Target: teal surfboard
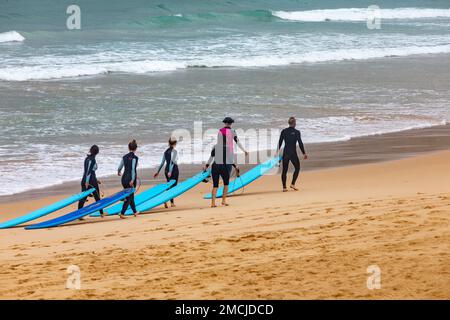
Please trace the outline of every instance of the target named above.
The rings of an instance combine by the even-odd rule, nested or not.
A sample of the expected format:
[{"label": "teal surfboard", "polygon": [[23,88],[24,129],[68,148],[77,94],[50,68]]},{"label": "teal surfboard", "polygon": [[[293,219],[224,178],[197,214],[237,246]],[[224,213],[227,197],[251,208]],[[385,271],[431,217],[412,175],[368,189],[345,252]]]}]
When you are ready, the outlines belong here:
[{"label": "teal surfboard", "polygon": [[[165,191],[171,187],[175,182],[175,180],[171,180],[166,183],[159,184],[142,192],[135,196],[135,202],[136,206],[137,206],[149,200]],[[116,215],[120,213],[123,207],[123,203],[119,203],[107,209],[107,215]],[[92,217],[99,217],[101,213],[96,212],[90,215]]]},{"label": "teal surfboard", "polygon": [[[270,170],[276,165],[278,164],[281,159],[281,156],[277,156],[262,163],[256,166],[229,183],[228,195],[244,187],[259,178]],[[223,186],[218,189],[217,193],[217,197],[222,197],[223,193]],[[209,194],[205,195],[203,199],[211,199],[212,195],[210,192]]]},{"label": "teal surfboard", "polygon": [[88,190],[59,201],[48,206],[37,210],[27,214],[5,222],[0,223],[0,229],[13,227],[36,219],[54,212],[63,208],[86,197],[96,190],[92,188]]},{"label": "teal surfboard", "polygon": [[117,193],[113,195],[102,199],[90,205],[83,208],[67,214],[60,217],[25,227],[26,230],[34,229],[55,227],[81,218],[102,209],[115,203],[123,199],[129,195],[134,192],[134,188],[128,188]]},{"label": "teal surfboard", "polygon": [[[150,211],[149,210],[162,204],[169,201],[194,187],[205,179],[210,175],[210,170],[203,172],[201,172],[179,184],[178,185],[147,201],[138,206],[137,205],[137,210],[140,212]],[[127,210],[126,215],[132,214],[133,213]]]}]

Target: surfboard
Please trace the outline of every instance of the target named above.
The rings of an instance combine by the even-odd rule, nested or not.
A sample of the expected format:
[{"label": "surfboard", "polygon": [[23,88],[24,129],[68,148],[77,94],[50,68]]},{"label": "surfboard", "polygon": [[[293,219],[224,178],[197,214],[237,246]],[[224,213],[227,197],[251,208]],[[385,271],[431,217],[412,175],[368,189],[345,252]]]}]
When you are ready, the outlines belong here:
[{"label": "surfboard", "polygon": [[[169,201],[194,187],[205,179],[210,175],[210,170],[203,172],[201,172],[190,178],[184,181],[176,186],[153,198],[145,202],[136,207],[139,212],[143,212],[151,210],[151,209]],[[132,212],[127,211],[126,215],[132,214]]]},{"label": "surfboard", "polygon": [[117,193],[111,196],[104,198],[103,199],[83,208],[67,214],[60,217],[25,227],[26,230],[34,229],[54,227],[63,224],[79,219],[92,213],[104,208],[117,202],[123,199],[135,191],[133,188],[128,188]]},{"label": "surfboard", "polygon": [[[256,166],[230,182],[228,192],[230,194],[244,187],[259,178],[273,168],[281,160],[281,156],[277,156],[262,163]],[[223,193],[223,186],[217,190],[217,198],[222,197]],[[212,195],[210,192],[209,194],[205,195],[203,199],[211,199]]]},{"label": "surfboard", "polygon": [[2,223],[0,225],[0,229],[8,228],[16,226],[39,218],[43,216],[47,215],[63,208],[86,197],[96,190],[92,188],[88,190],[59,201],[48,206],[16,218]]},{"label": "surfboard", "polygon": [[[171,187],[175,182],[175,180],[171,180],[166,183],[159,184],[142,192],[135,196],[135,202],[136,206],[137,206],[149,200],[165,191]],[[107,210],[108,215],[116,215],[120,213],[123,207],[123,203],[119,203],[113,206],[112,206]],[[101,213],[96,212],[90,215],[92,217],[99,217]]]}]

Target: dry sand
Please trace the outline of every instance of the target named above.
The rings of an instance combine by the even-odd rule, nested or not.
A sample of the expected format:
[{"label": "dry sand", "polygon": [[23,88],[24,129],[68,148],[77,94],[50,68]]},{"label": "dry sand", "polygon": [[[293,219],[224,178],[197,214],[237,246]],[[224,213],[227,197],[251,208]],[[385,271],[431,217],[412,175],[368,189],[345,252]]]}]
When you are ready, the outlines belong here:
[{"label": "dry sand", "polygon": [[[266,176],[247,187],[245,193],[229,199],[230,207],[209,208],[209,202],[201,197],[211,185],[202,184],[179,198],[175,209],[159,208],[141,216],[120,221],[117,217],[95,218],[58,228],[26,231],[22,228],[0,230],[0,299],[21,299],[238,299],[398,299],[450,299],[450,150],[400,160],[305,172],[300,175],[300,191],[281,193],[279,176]],[[13,204],[1,204],[2,221],[22,214],[56,200],[56,198],[33,199]],[[78,265],[81,271],[81,290],[66,290],[67,266]],[[367,268],[372,264],[381,268],[381,290],[367,289]],[[54,217],[50,215],[39,221]]]}]

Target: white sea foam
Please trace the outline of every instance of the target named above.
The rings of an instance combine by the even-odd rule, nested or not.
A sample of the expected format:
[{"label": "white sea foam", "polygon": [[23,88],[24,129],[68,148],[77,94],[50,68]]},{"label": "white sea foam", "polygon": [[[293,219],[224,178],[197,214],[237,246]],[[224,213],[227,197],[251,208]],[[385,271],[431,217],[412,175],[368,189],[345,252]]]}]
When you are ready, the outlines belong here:
[{"label": "white sea foam", "polygon": [[25,38],[19,33],[15,31],[10,31],[6,32],[0,33],[0,43],[13,42],[21,42],[25,40]]},{"label": "white sea foam", "polygon": [[450,9],[413,8],[380,9],[376,13],[373,9],[363,8],[343,8],[339,9],[312,10],[306,11],[272,11],[273,15],[284,20],[310,22],[337,21],[366,21],[369,17],[373,17],[375,12],[380,19],[418,19],[441,18],[450,18]]},{"label": "white sea foam", "polygon": [[[44,188],[81,179],[84,156],[90,145],[64,145],[65,151],[61,157],[60,145],[36,144],[31,146],[29,150],[21,150],[21,152],[32,154],[32,159],[21,161],[15,161],[0,168],[0,172],[5,187],[0,187],[0,196],[14,194],[38,188]],[[305,143],[344,141],[357,137],[375,135],[417,128],[423,128],[446,124],[446,121],[420,120],[406,121],[402,120],[389,122],[381,121],[376,121],[370,125],[364,124],[359,117],[334,116],[314,119],[303,119],[302,124],[303,139]],[[98,177],[114,175],[121,155],[125,152],[123,145],[111,145],[109,146],[101,146],[101,155],[97,160],[99,167],[97,173]],[[150,168],[155,167],[159,164],[161,155],[166,147],[166,143],[153,143],[140,146],[138,153],[140,160],[140,168]],[[191,145],[204,145],[202,154],[191,154],[190,152],[197,149],[182,144],[178,146],[180,154],[180,163],[199,163],[199,171],[201,167],[200,163],[208,158],[210,147],[205,145],[205,141],[192,141]],[[257,151],[264,148],[254,139],[248,139],[244,136],[239,136],[248,151]],[[0,152],[9,153],[1,148]],[[50,156],[53,160],[49,163]],[[149,177],[140,177],[144,179]]]},{"label": "white sea foam", "polygon": [[89,61],[78,63],[54,63],[51,59],[45,64],[33,66],[10,66],[0,67],[0,80],[12,81],[45,80],[97,75],[119,72],[124,73],[141,74],[145,73],[174,71],[191,67],[205,67],[209,68],[226,67],[259,67],[282,66],[293,64],[325,62],[330,61],[361,60],[397,56],[404,56],[428,54],[450,53],[450,45],[437,45],[433,46],[407,46],[387,48],[333,49],[312,51],[305,53],[292,53],[281,56],[268,55],[245,57],[223,57],[211,56],[207,58],[201,58],[179,61],[146,60],[136,61],[103,62]]},{"label": "white sea foam", "polygon": [[110,63],[88,63],[86,64],[80,63],[76,65],[46,65],[32,66],[0,68],[0,80],[13,81],[42,80],[69,78],[75,77],[99,75],[113,72],[134,73],[138,74],[154,72],[172,71],[188,67],[184,63],[165,61],[151,61],[145,60],[143,61],[129,61]]}]

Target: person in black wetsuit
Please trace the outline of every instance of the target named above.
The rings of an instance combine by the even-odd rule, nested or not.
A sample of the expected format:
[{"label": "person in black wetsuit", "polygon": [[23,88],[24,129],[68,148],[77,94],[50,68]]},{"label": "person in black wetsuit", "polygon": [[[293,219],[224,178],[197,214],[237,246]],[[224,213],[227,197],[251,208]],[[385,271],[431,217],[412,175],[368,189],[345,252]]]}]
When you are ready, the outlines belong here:
[{"label": "person in black wetsuit", "polygon": [[278,154],[284,141],[284,148],[282,162],[282,175],[281,175],[283,187],[283,192],[287,191],[286,183],[288,167],[290,161],[293,165],[295,170],[294,171],[290,188],[296,191],[298,190],[295,185],[297,179],[300,171],[300,162],[297,153],[297,142],[299,146],[305,160],[308,158],[301,138],[301,134],[299,130],[295,129],[296,125],[296,121],[295,117],[290,117],[288,121],[289,127],[282,130],[280,136],[278,146]]},{"label": "person in black wetsuit", "polygon": [[226,202],[230,177],[230,171],[229,166],[235,168],[239,175],[239,168],[234,163],[232,164],[223,163],[222,159],[216,162],[216,154],[217,156],[216,148],[220,150],[223,149],[221,145],[217,144],[212,149],[210,157],[207,162],[203,169],[205,172],[212,162],[211,170],[211,174],[213,181],[212,199],[211,203],[211,207],[216,207],[215,201],[220,178],[221,177],[223,181],[224,187],[222,198],[222,205],[228,206],[227,202]]},{"label": "person in black wetsuit", "polygon": [[[137,149],[137,144],[136,140],[132,140],[128,145],[129,150],[130,152],[123,157],[120,164],[118,168],[118,175],[121,176],[122,168],[124,171],[121,181],[124,189],[132,188],[136,188],[137,175],[138,157],[134,154]],[[134,193],[131,193],[125,200],[120,214],[120,218],[125,219],[125,213],[130,205],[133,212],[135,217],[136,217],[138,213],[136,209],[134,198]]]},{"label": "person in black wetsuit", "polygon": [[[91,188],[95,188],[93,195],[95,200],[98,201],[101,199],[100,194],[99,185],[101,182],[97,180],[96,175],[96,171],[98,167],[96,161],[96,156],[99,152],[99,147],[96,145],[92,145],[89,152],[84,162],[84,171],[83,176],[81,182],[81,189],[83,192],[88,190]],[[78,205],[78,209],[83,208],[87,198],[87,196],[79,201]],[[102,218],[104,215],[103,210],[99,210]]]},{"label": "person in black wetsuit", "polygon": [[[178,162],[178,153],[176,149],[177,140],[174,138],[170,138],[168,142],[169,146],[165,151],[162,158],[160,165],[157,171],[154,175],[154,179],[158,176],[161,170],[166,162],[165,171],[165,176],[168,183],[171,180],[175,180],[175,183],[169,188],[172,188],[176,186],[178,182],[179,174],[179,170],[177,162]],[[171,207],[175,207],[174,199],[170,199]],[[165,208],[169,208],[166,202],[165,204]]]}]

